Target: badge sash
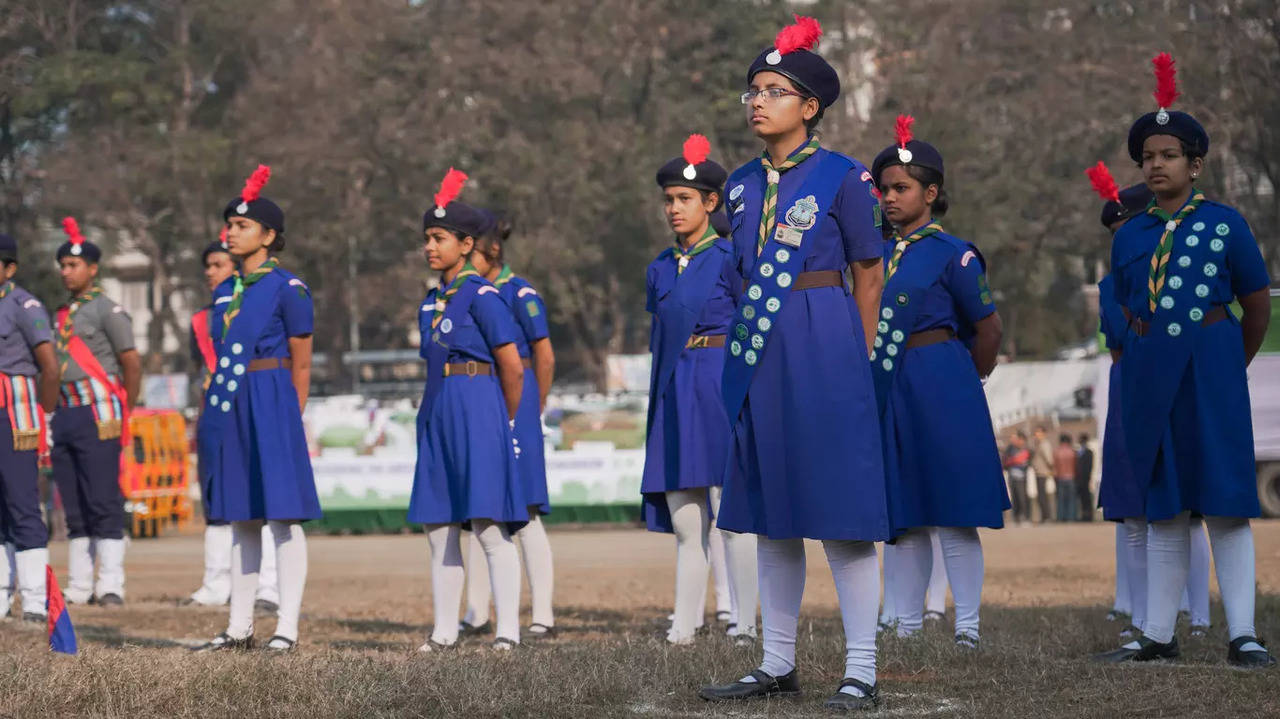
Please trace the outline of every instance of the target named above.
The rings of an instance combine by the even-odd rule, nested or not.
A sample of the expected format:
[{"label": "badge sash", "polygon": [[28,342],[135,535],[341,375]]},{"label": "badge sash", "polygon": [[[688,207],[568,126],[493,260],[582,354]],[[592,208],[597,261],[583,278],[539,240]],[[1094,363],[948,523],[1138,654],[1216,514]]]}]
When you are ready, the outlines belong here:
[{"label": "badge sash", "polygon": [[752,262],[746,289],[739,299],[729,334],[722,384],[722,395],[730,421],[735,422],[744,404],[756,369],[766,348],[775,321],[791,293],[791,285],[802,271],[813,241],[804,241],[805,235],[821,229],[844,178],[854,167],[850,160],[836,153],[822,152],[805,161],[816,165],[800,187],[784,199],[779,196],[777,227],[757,256],[758,226],[763,210],[765,172],[759,163],[752,163],[732,176],[727,185],[743,184],[743,209],[733,211],[745,213],[747,219],[736,226],[735,250],[745,269]]},{"label": "badge sash", "polygon": [[720,253],[708,250],[693,257],[682,273],[678,272],[676,263],[664,263],[660,270],[665,280],[668,276],[673,284],[668,292],[658,299],[655,321],[660,329],[652,338],[651,350],[654,360],[652,364],[649,409],[645,435],[651,430],[658,398],[662,396],[674,375],[675,369],[719,275],[722,271],[724,258]]},{"label": "badge sash", "polygon": [[[102,385],[119,404],[121,416],[118,420],[113,419],[101,420],[95,402],[94,411],[100,440],[119,438],[121,446],[127,448],[131,445],[130,414],[126,392],[122,385],[115,383],[107,373],[89,347],[78,335],[72,334],[67,340],[67,351],[71,359],[90,377]],[[68,319],[70,312],[69,307],[62,307],[57,312],[57,322],[60,333]],[[114,425],[117,420],[120,424],[118,434]]]},{"label": "badge sash", "polygon": [[217,360],[217,355],[211,333],[210,320],[212,308],[206,308],[196,313],[192,319],[192,329],[201,355],[207,370],[210,374],[214,373]]}]

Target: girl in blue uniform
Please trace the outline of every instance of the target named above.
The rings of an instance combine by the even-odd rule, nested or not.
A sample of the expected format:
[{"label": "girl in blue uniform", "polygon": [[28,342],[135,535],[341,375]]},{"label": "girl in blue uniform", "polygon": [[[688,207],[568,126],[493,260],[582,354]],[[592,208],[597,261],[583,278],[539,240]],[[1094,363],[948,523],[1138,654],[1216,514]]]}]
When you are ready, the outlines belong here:
[{"label": "girl in blue uniform", "polygon": [[[685,143],[682,155],[664,164],[656,175],[669,225],[676,235],[675,246],[663,251],[646,269],[646,308],[653,316],[650,339],[652,363],[645,463],[641,487],[644,514],[648,530],[676,534],[676,602],[667,640],[674,644],[691,643],[703,616],[712,524],[719,507],[730,429],[720,391],[726,336],[740,289],[730,270],[731,242],[720,237],[710,220],[719,207],[727,171],[708,158],[710,148],[705,136],[693,134]],[[731,593],[740,602],[732,633],[748,641],[755,636],[756,577],[754,535],[725,533]]]},{"label": "girl in blue uniform", "polygon": [[[551,512],[548,495],[541,417],[554,375],[555,357],[549,334],[546,305],[528,280],[514,274],[504,260],[504,246],[513,228],[508,220],[488,217],[488,227],[478,239],[470,257],[473,267],[496,287],[512,313],[520,330],[515,342],[523,367],[523,384],[514,432],[521,451],[517,467],[530,520],[517,534],[532,597],[532,621],[527,631],[536,636],[554,635],[553,594],[553,564],[551,548],[541,516]],[[487,620],[491,592],[487,576],[480,569],[485,552],[473,532],[469,544],[468,568],[475,568],[468,574],[468,611],[461,630],[483,625]]]},{"label": "girl in blue uniform", "polygon": [[[822,540],[839,596],[846,643],[844,681],[827,703],[837,709],[875,706],[876,625],[880,583],[874,542],[890,538],[879,422],[868,358],[883,286],[882,245],[869,172],[858,161],[824,149],[813,132],[823,113],[839,96],[839,80],[833,68],[812,50],[822,31],[812,18],[798,18],[749,66],[744,102],[750,127],[765,143],[764,155],[733,172],[725,187],[732,227],[734,284],[741,293],[729,331],[722,390],[732,433],[718,526],[728,531],[757,534],[764,658],[760,667],[733,683],[703,688],[702,698],[719,702],[799,693],[795,656],[796,631],[805,577],[804,538]],[[845,285],[844,270],[852,272],[853,292]]]},{"label": "girl in blue uniform", "polygon": [[300,522],[321,517],[301,416],[309,394],[313,322],[313,309],[309,288],[297,277],[280,267],[274,254],[284,250],[284,214],[277,204],[259,195],[271,172],[261,165],[224,211],[228,249],[240,264],[240,273],[214,290],[211,333],[218,359],[198,427],[201,472],[208,491],[208,517],[232,523],[233,539],[231,575],[230,619],[227,629],[202,648],[207,650],[244,649],[253,647],[253,612],[262,552],[264,520],[276,547],[280,599],[276,632],[266,645],[271,650],[292,650],[297,642],[299,616],[307,570],[307,548]]},{"label": "girl in blue uniform", "polygon": [[[1124,439],[1149,530],[1147,549],[1148,576],[1146,620],[1140,638],[1100,657],[1110,661],[1145,661],[1179,656],[1174,630],[1180,601],[1187,579],[1190,551],[1189,514],[1203,513],[1210,538],[1230,635],[1228,661],[1237,666],[1259,668],[1274,665],[1274,660],[1257,639],[1254,628],[1255,577],[1254,544],[1248,519],[1259,515],[1246,367],[1260,347],[1270,315],[1267,268],[1248,224],[1234,209],[1207,199],[1195,185],[1210,145],[1206,131],[1190,114],[1168,110],[1177,96],[1172,58],[1163,53],[1155,59],[1158,111],[1140,117],[1129,131],[1128,154],[1140,167],[1156,199],[1144,214],[1130,220],[1116,234],[1110,256],[1115,298],[1127,320],[1121,367],[1121,401]],[[1244,312],[1238,320],[1227,306],[1235,299]]]},{"label": "girl in blue uniform", "polygon": [[425,525],[431,553],[434,628],[421,652],[454,645],[460,632],[458,612],[464,578],[460,534],[465,527],[475,533],[485,552],[494,596],[497,622],[494,649],[510,649],[519,643],[519,560],[511,536],[529,521],[526,492],[515,467],[520,449],[513,435],[525,377],[516,343],[521,333],[499,291],[467,261],[490,221],[487,213],[454,200],[467,176],[451,168],[423,221],[424,252],[431,269],[441,272],[441,284],[427,294],[419,313],[422,358],[427,361],[427,379],[417,420],[418,454],[408,520]]},{"label": "girl in blue uniform", "polygon": [[936,528],[955,602],[955,641],[960,647],[979,647],[979,612],[984,566],[978,527],[1002,528],[1004,511],[1010,507],[1002,467],[981,379],[993,371],[1003,330],[985,276],[985,262],[974,245],[944,232],[938,219],[947,211],[942,155],[930,144],[911,138],[912,117],[897,118],[897,142],[878,154],[870,171],[881,192],[882,215],[894,228],[893,240],[884,246],[885,282],[871,361],[881,413],[881,424],[895,533],[900,532],[895,549],[895,570],[886,581],[894,598],[900,636],[912,635],[923,627],[922,610],[932,568],[931,526]]}]

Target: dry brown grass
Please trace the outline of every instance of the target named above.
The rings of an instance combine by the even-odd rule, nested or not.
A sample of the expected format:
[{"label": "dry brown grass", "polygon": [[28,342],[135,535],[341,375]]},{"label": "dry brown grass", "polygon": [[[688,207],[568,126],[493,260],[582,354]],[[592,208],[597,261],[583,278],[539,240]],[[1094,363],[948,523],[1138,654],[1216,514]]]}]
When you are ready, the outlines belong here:
[{"label": "dry brown grass", "polygon": [[[41,631],[10,621],[0,627],[0,716],[157,716],[320,717],[445,716],[478,717],[751,716],[790,717],[822,715],[821,701],[839,681],[842,641],[832,585],[820,551],[813,551],[798,653],[806,694],[795,700],[727,707],[704,704],[694,694],[699,685],[743,674],[758,662],[757,650],[737,649],[711,633],[690,648],[669,649],[659,638],[673,589],[672,539],[635,530],[552,531],[557,563],[560,638],[526,645],[512,654],[492,653],[477,639],[455,652],[415,656],[431,622],[424,537],[311,537],[311,569],[300,650],[291,656],[190,654],[186,646],[217,633],[225,623],[225,610],[180,608],[175,601],[195,587],[200,573],[199,537],[189,536],[135,542],[129,555],[129,605],[121,610],[72,608],[83,651],[78,659],[49,654]],[[988,568],[982,652],[975,657],[954,650],[947,630],[938,627],[912,640],[882,639],[880,657],[884,716],[1076,717],[1280,716],[1280,670],[1252,675],[1227,668],[1222,610],[1215,604],[1215,629],[1208,639],[1184,641],[1184,660],[1164,666],[1104,667],[1086,661],[1090,653],[1114,646],[1116,626],[1102,620],[1111,597],[1111,530],[1098,524],[984,532]],[[1263,635],[1280,635],[1280,523],[1256,524],[1261,596],[1257,622]],[[258,625],[259,638],[270,636],[270,620]],[[55,560],[65,561],[65,545],[54,545]]]}]

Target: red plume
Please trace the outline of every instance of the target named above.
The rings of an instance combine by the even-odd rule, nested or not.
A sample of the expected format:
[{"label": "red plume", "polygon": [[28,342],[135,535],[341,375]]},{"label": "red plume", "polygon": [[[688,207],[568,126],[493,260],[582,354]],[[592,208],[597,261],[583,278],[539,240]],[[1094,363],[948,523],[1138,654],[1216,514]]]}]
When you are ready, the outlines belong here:
[{"label": "red plume", "polygon": [[780,30],[775,39],[775,47],[778,52],[784,55],[797,50],[812,50],[817,44],[822,34],[822,29],[818,21],[811,17],[802,17],[796,13],[795,18],[796,22]]},{"label": "red plume", "polygon": [[1153,95],[1161,109],[1170,108],[1180,95],[1176,85],[1176,73],[1175,62],[1171,55],[1163,52],[1152,59],[1152,63],[1156,80],[1156,88]]},{"label": "red plume", "polygon": [[692,134],[684,141],[682,152],[683,158],[688,164],[696,166],[706,160],[710,152],[710,144],[707,138],[700,134]]},{"label": "red plume", "polygon": [[1091,181],[1094,191],[1105,201],[1120,202],[1118,186],[1104,162],[1100,161],[1094,166],[1086,169],[1085,173]]},{"label": "red plume", "polygon": [[241,199],[246,203],[251,202],[259,198],[263,187],[268,183],[271,172],[270,167],[265,165],[259,165],[257,168],[247,180],[241,193]]},{"label": "red plume", "polygon": [[221,230],[219,237],[219,242],[223,248],[228,248],[227,237],[227,233],[228,231],[225,225]]},{"label": "red plume", "polygon": [[69,216],[64,218],[62,223],[64,230],[71,244],[76,245],[84,244],[85,239],[81,233],[77,221],[72,217]]},{"label": "red plume", "polygon": [[443,208],[455,199],[461,191],[468,177],[466,174],[451,167],[442,181],[439,191],[434,196],[436,207]]},{"label": "red plume", "polygon": [[896,120],[895,127],[895,134],[898,147],[903,148],[913,139],[911,128],[915,120],[914,116],[906,115],[899,115]]}]

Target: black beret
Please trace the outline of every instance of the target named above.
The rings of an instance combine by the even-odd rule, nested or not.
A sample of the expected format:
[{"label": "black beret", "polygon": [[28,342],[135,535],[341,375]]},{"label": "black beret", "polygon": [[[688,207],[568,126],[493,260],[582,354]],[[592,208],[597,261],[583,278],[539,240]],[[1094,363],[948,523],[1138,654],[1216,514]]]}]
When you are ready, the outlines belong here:
[{"label": "black beret", "polygon": [[94,264],[99,263],[102,255],[101,250],[97,245],[86,240],[78,246],[79,252],[74,250],[78,247],[70,241],[65,242],[57,248],[56,257],[59,261],[65,257],[78,257],[89,263]]},{"label": "black beret", "polygon": [[710,224],[720,237],[725,238],[729,238],[731,234],[731,224],[727,214],[722,210],[717,210],[710,215]]},{"label": "black beret", "polygon": [[230,250],[219,241],[216,241],[209,244],[203,251],[201,257],[201,261],[202,265],[207,262],[210,255],[217,253],[225,253],[230,254]]},{"label": "black beret", "polygon": [[677,157],[664,164],[658,171],[656,177],[657,184],[663,188],[675,186],[684,187],[718,193],[722,193],[728,174],[724,167],[713,161],[706,160],[693,166],[693,178],[689,177],[685,174],[690,165],[683,157]]},{"label": "black beret", "polygon": [[906,145],[906,151],[910,153],[909,158],[905,159],[900,147],[896,144],[888,146],[878,154],[873,162],[871,169],[872,178],[876,187],[880,186],[881,174],[887,167],[897,165],[913,165],[928,168],[936,171],[940,175],[945,176],[943,158],[940,152],[932,145],[924,141],[912,139]]},{"label": "black beret", "polygon": [[254,200],[246,202],[240,197],[233,198],[227,205],[223,215],[224,221],[234,216],[244,217],[257,221],[265,227],[274,230],[280,235],[285,235],[285,217],[282,209],[275,203],[268,198],[260,196]]},{"label": "black beret", "polygon": [[1100,219],[1102,226],[1109,228],[1116,222],[1129,219],[1145,211],[1154,196],[1150,189],[1144,184],[1138,184],[1125,188],[1119,192],[1120,202],[1108,201],[1103,206]]},{"label": "black beret", "polygon": [[1143,146],[1146,139],[1155,135],[1168,135],[1177,138],[1202,155],[1207,154],[1209,147],[1209,136],[1201,124],[1189,114],[1181,111],[1161,111],[1144,114],[1132,125],[1128,138],[1128,149],[1130,157],[1134,162],[1141,163]]},{"label": "black beret", "polygon": [[495,222],[494,216],[485,210],[456,201],[451,201],[443,209],[435,207],[426,211],[423,217],[423,230],[433,227],[437,227],[458,232],[465,236],[479,238],[487,231],[492,228]]},{"label": "black beret", "polygon": [[758,72],[767,71],[774,72],[785,76],[798,85],[798,89],[809,92],[818,99],[822,108],[830,107],[840,95],[840,83],[836,70],[820,56],[806,49],[799,49],[783,54],[771,47],[762,52],[750,66],[747,76],[748,86]]},{"label": "black beret", "polygon": [[17,261],[18,257],[18,250],[15,238],[5,233],[0,233],[0,260],[9,261]]}]

